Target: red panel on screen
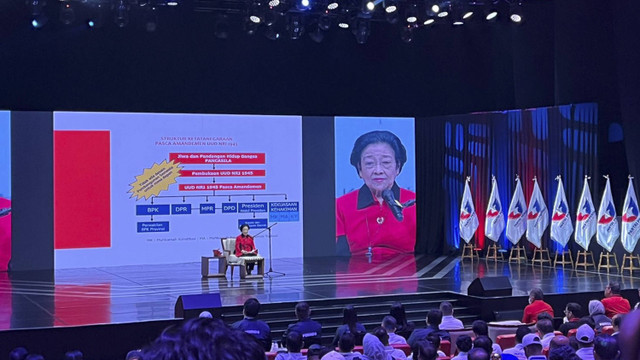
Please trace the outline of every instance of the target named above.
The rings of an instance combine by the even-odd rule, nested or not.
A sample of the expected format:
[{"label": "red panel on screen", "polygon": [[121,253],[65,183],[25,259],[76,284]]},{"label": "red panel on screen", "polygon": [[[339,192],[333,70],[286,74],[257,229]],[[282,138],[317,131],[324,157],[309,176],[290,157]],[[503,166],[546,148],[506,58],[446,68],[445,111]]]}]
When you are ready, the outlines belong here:
[{"label": "red panel on screen", "polygon": [[110,172],[110,131],[54,131],[54,239],[55,249],[63,249],[111,247]]},{"label": "red panel on screen", "polygon": [[96,324],[103,324],[111,322],[111,283],[103,284],[79,285],[55,285],[54,297],[55,313],[54,326],[66,326]]}]

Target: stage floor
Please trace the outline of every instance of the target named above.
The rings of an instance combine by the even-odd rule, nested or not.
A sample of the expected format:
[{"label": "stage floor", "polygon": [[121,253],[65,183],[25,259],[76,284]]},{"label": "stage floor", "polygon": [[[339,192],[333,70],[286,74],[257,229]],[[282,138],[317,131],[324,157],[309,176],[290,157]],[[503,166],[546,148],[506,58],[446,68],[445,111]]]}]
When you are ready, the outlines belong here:
[{"label": "stage floor", "polygon": [[[129,322],[173,319],[175,301],[179,295],[220,292],[223,305],[240,305],[249,297],[255,297],[264,303],[284,302],[381,295],[449,291],[465,294],[469,284],[477,277],[505,275],[511,279],[514,295],[526,295],[529,289],[540,286],[546,294],[603,290],[608,281],[619,281],[625,289],[640,287],[640,274],[620,276],[617,272],[605,273],[557,268],[546,266],[503,262],[467,261],[461,262],[459,257],[438,257],[406,255],[383,259],[353,258],[273,259],[273,269],[287,275],[263,280],[240,280],[237,270],[232,279],[227,271],[227,278],[201,279],[200,262],[166,265],[148,265],[57,270],[43,273],[0,273],[0,330],[13,329]],[[215,261],[210,266],[215,269]]]}]

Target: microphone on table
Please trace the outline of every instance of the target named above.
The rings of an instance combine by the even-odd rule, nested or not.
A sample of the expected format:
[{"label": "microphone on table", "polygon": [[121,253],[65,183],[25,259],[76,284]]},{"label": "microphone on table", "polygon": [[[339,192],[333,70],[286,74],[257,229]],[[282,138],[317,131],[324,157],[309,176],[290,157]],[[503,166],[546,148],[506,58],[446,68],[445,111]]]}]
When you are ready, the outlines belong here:
[{"label": "microphone on table", "polygon": [[387,189],[382,192],[382,196],[385,201],[389,206],[395,218],[400,222],[402,222],[404,218],[402,212],[403,204],[396,200],[394,195],[391,190]]}]

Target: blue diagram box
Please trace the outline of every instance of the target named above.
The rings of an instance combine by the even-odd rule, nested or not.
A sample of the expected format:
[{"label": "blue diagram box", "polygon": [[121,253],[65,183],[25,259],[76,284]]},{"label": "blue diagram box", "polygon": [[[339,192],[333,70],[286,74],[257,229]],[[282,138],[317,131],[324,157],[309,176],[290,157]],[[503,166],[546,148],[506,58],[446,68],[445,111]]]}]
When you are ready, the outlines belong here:
[{"label": "blue diagram box", "polygon": [[284,202],[269,202],[269,221],[274,222],[292,222],[299,221],[299,202],[286,201]]},{"label": "blue diagram box", "polygon": [[267,219],[238,219],[238,228],[243,224],[248,224],[250,228],[255,229],[263,229],[268,227],[268,223]]},{"label": "blue diagram box", "polygon": [[169,215],[170,213],[170,206],[168,205],[136,205],[136,215]]},{"label": "blue diagram box", "polygon": [[267,203],[265,202],[252,202],[248,203],[238,203],[238,212],[241,213],[252,213],[267,212]]},{"label": "blue diagram box", "polygon": [[222,213],[237,213],[238,211],[237,203],[222,203]]},{"label": "blue diagram box", "polygon": [[214,214],[215,212],[215,204],[211,203],[206,203],[208,204],[200,204],[200,214]]},{"label": "blue diagram box", "polygon": [[174,215],[187,214],[191,214],[191,204],[172,204],[171,207],[171,213]]},{"label": "blue diagram box", "polygon": [[169,230],[169,224],[168,220],[163,222],[138,222],[137,225],[137,232],[139,233],[156,232],[168,232]]}]

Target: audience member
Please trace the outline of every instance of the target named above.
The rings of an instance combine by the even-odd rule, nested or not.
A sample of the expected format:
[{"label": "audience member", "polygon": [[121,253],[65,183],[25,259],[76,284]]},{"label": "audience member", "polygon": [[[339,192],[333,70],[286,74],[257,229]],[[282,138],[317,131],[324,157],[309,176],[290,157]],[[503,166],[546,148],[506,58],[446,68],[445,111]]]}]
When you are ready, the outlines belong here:
[{"label": "audience member", "polygon": [[343,355],[346,360],[354,360],[363,359],[363,355],[357,352],[354,352],[353,350],[355,346],[355,334],[348,332],[342,335],[339,340],[338,346],[340,355]]},{"label": "audience member", "polygon": [[310,318],[311,312],[309,305],[305,302],[299,302],[295,308],[295,312],[298,322],[291,324],[289,324],[283,335],[282,342],[286,347],[286,336],[288,332],[295,331],[301,334],[303,339],[303,348],[307,348],[312,344],[320,344],[322,336],[322,326],[317,322]]},{"label": "audience member", "polygon": [[307,356],[307,360],[319,360],[325,355],[331,351],[332,350],[324,346],[317,344],[312,344],[308,349]]},{"label": "audience member", "polygon": [[572,303],[568,303],[564,311],[567,321],[560,326],[559,331],[561,331],[563,335],[567,336],[569,330],[574,329],[579,327],[579,323],[580,319],[583,315],[582,308],[579,304],[571,302]]},{"label": "audience member", "polygon": [[591,300],[588,306],[589,310],[589,314],[593,321],[597,332],[601,332],[603,327],[612,325],[612,320],[605,315],[605,311],[604,306],[599,300]]},{"label": "audience member", "polygon": [[[527,358],[524,351],[524,347],[522,343],[524,336],[531,333],[529,327],[525,325],[517,327],[516,334],[516,343],[514,347],[506,349],[503,349],[502,354],[509,354],[514,355],[517,359],[522,360],[526,360]],[[536,324],[539,325],[540,321]],[[545,319],[544,321],[549,321]]]},{"label": "audience member", "polygon": [[538,335],[531,333],[523,337],[522,343],[524,350],[527,359],[538,358],[542,353],[543,349],[542,344]]},{"label": "audience member", "polygon": [[636,310],[625,316],[621,322],[620,333],[617,340],[621,351],[621,360],[635,360],[640,359],[640,311]]},{"label": "audience member", "polygon": [[589,316],[584,316],[578,320],[578,327],[585,324],[592,328],[593,329],[595,329],[595,323],[591,317]]},{"label": "audience member", "polygon": [[468,358],[468,352],[472,349],[473,343],[471,337],[467,335],[460,335],[456,340],[456,346],[458,350],[459,351],[457,356],[450,360],[467,360]]},{"label": "audience member", "polygon": [[205,310],[200,313],[198,317],[203,318],[213,318],[213,314],[212,316],[211,312]]},{"label": "audience member", "polygon": [[249,298],[244,302],[243,311],[243,320],[238,321],[230,325],[234,328],[241,330],[257,339],[261,344],[265,351],[269,351],[272,344],[272,339],[269,325],[262,321],[257,319],[260,309],[261,304],[256,298]]},{"label": "audience member", "polygon": [[611,336],[615,337],[617,341],[620,330],[620,326],[626,315],[627,314],[618,314],[614,316],[612,320],[612,324],[614,332]]},{"label": "audience member", "polygon": [[9,359],[12,360],[24,360],[27,356],[29,354],[27,350],[23,347],[17,347],[12,350],[9,354]]},{"label": "audience member", "polygon": [[547,319],[552,321],[553,323],[553,319],[554,319],[552,315],[545,311],[546,312],[542,312],[537,315],[537,321],[539,321],[543,319]]},{"label": "audience member", "polygon": [[387,354],[381,341],[374,335],[367,333],[363,339],[363,350],[364,354],[368,359],[373,360],[388,360],[389,358]]},{"label": "audience member", "polygon": [[329,351],[321,357],[321,360],[345,360],[344,356],[343,356],[339,353],[335,351]]},{"label": "audience member", "polygon": [[436,332],[432,332],[427,335],[426,340],[428,341],[436,348],[438,357],[442,357],[449,356],[446,354],[442,351],[440,349],[441,340],[439,336]]},{"label": "audience member", "polygon": [[618,359],[620,352],[618,345],[617,340],[611,336],[602,334],[596,337],[594,341],[594,356],[596,360],[611,360]]},{"label": "audience member", "polygon": [[437,350],[429,341],[425,340],[419,340],[411,347],[412,353],[409,359],[412,360],[436,360],[438,356],[437,354]]},{"label": "audience member", "polygon": [[83,360],[83,354],[81,351],[77,350],[73,350],[65,353],[64,358],[64,360]]},{"label": "audience member", "polygon": [[579,360],[580,358],[575,354],[575,350],[569,345],[564,345],[554,348],[549,351],[548,360]]},{"label": "audience member", "polygon": [[394,302],[391,306],[390,311],[390,315],[396,319],[397,326],[396,333],[406,339],[408,339],[414,330],[416,325],[413,322],[407,321],[405,310],[403,306],[400,302]]},{"label": "audience member", "polygon": [[564,346],[570,346],[570,339],[567,337],[563,335],[558,335],[554,337],[550,341],[549,345],[549,349],[552,350],[552,349]]},{"label": "audience member", "polygon": [[376,336],[380,341],[383,345],[386,352],[389,358],[397,360],[406,360],[406,355],[402,350],[393,348],[389,343],[389,337],[385,329],[381,327],[378,327],[373,330],[372,334]]},{"label": "audience member", "polygon": [[415,329],[411,334],[408,340],[408,344],[413,347],[413,346],[417,340],[426,339],[427,335],[432,332],[436,332],[440,338],[446,340],[450,340],[449,332],[442,330],[438,329],[442,319],[442,312],[439,310],[430,310],[427,315],[426,320],[427,326],[423,329]]},{"label": "audience member", "polygon": [[338,346],[338,342],[343,333],[349,332],[354,334],[355,341],[356,345],[362,345],[362,339],[366,331],[365,327],[357,321],[357,311],[353,305],[349,305],[344,308],[343,313],[343,324],[337,330],[332,343],[334,347]]},{"label": "audience member", "polygon": [[387,315],[383,319],[381,326],[385,329],[389,337],[389,343],[393,345],[394,344],[408,344],[405,338],[395,333],[397,329],[397,324],[396,320],[393,316]]},{"label": "audience member", "polygon": [[287,353],[278,353],[275,360],[304,360],[307,358],[301,354],[302,340],[301,334],[295,331],[290,331],[287,335],[287,339],[286,343]]},{"label": "audience member", "polygon": [[630,304],[628,300],[623,298],[620,293],[621,291],[620,284],[617,282],[611,282],[605,289],[604,293],[604,297],[601,301],[604,306],[605,310],[605,314],[608,318],[612,318],[615,314],[627,314],[630,310]]},{"label": "audience member", "polygon": [[440,330],[454,330],[463,329],[464,326],[461,320],[457,319],[452,315],[454,311],[453,306],[450,302],[446,301],[441,303],[439,308],[443,315],[442,320],[439,326]]},{"label": "audience member", "polygon": [[128,352],[125,358],[125,360],[138,360],[142,359],[142,350],[138,349],[134,350],[132,350]]},{"label": "audience member", "polygon": [[490,359],[490,355],[485,349],[479,348],[475,348],[475,347],[469,351],[468,356],[468,360],[488,360]]},{"label": "audience member", "polygon": [[[477,320],[472,323],[472,330],[476,338],[480,336],[484,336],[488,337],[488,326],[486,322],[482,320]],[[489,356],[493,353],[501,354],[503,352],[498,344],[492,344],[492,351],[489,351]]]},{"label": "audience member", "polygon": [[575,352],[581,360],[593,360],[594,356],[593,352],[594,350],[593,345],[595,334],[594,330],[590,327],[585,324],[579,327],[576,334],[576,339],[578,342],[579,349]]},{"label": "audience member", "polygon": [[493,352],[494,354],[493,347],[493,342],[488,336],[482,335],[483,336],[478,336],[474,339],[473,344],[473,348],[480,348],[484,349],[487,353],[491,355]]},{"label": "audience member", "polygon": [[26,356],[25,360],[45,360],[43,356],[39,354],[30,354]]},{"label": "audience member", "polygon": [[537,320],[537,316],[539,313],[546,312],[552,315],[553,313],[553,308],[547,303],[543,301],[543,291],[539,288],[535,288],[530,291],[529,298],[529,305],[525,306],[522,322],[526,324],[531,323],[535,323]]},{"label": "audience member", "polygon": [[541,338],[541,342],[544,349],[548,349],[551,341],[555,337],[554,330],[552,320],[546,319],[540,319],[536,324],[536,329],[538,333]]}]

